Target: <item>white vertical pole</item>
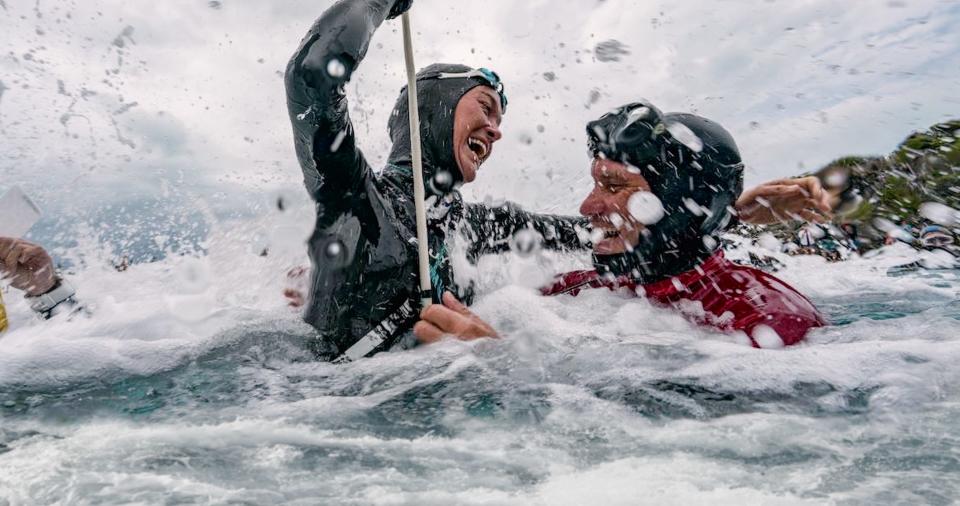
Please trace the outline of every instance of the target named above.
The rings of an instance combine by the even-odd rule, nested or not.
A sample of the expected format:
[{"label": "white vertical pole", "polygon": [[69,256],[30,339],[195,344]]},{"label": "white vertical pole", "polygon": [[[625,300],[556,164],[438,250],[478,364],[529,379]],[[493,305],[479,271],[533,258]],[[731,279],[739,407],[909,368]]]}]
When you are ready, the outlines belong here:
[{"label": "white vertical pole", "polygon": [[424,309],[432,303],[430,295],[431,287],[425,205],[424,201],[425,197],[423,176],[422,153],[416,77],[410,25],[410,14],[408,10],[402,16],[402,27],[404,42],[404,50],[408,82],[408,102],[414,185],[414,194],[418,247],[420,288],[421,288],[421,304]]}]

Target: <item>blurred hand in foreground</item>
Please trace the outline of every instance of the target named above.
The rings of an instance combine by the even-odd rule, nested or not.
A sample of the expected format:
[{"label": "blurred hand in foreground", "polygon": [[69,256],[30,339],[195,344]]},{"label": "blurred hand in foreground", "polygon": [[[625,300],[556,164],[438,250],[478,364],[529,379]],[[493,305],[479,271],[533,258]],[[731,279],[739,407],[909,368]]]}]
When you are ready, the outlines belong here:
[{"label": "blurred hand in foreground", "polygon": [[55,287],[57,280],[55,269],[52,258],[42,247],[27,241],[20,239],[5,237],[0,237],[0,277],[8,281],[14,288],[24,291],[27,296],[35,297],[48,292]]},{"label": "blurred hand in foreground", "polygon": [[832,217],[831,195],[824,190],[818,177],[805,177],[770,181],[744,191],[736,203],[736,209],[742,222],[757,225],[762,225],[796,220],[818,223],[828,222]]}]

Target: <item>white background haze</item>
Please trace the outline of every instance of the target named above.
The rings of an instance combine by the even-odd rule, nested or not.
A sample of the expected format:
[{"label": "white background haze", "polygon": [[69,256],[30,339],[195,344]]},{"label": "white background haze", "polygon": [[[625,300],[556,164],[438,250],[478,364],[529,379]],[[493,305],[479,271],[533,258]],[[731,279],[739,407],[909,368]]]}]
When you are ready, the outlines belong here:
[{"label": "white background haze", "polygon": [[[589,186],[583,124],[615,106],[644,96],[666,111],[694,111],[719,121],[735,135],[748,167],[747,184],[813,169],[842,154],[886,154],[911,131],[960,114],[959,2],[938,0],[777,1],[767,0],[660,2],[617,0],[460,2],[416,0],[414,14],[418,67],[440,60],[494,68],[504,79],[511,104],[503,126],[505,137],[466,194],[469,199],[509,198],[536,210],[573,212]],[[207,206],[231,208],[281,188],[297,188],[300,178],[285,108],[282,71],[305,31],[331,1],[286,0],[281,2],[174,0],[160,2],[1,0],[0,5],[0,140],[0,190],[19,183],[50,211],[62,213],[115,201],[175,194]],[[381,166],[389,150],[385,122],[404,79],[399,21],[382,26],[348,92],[361,145],[373,166]],[[616,61],[598,61],[595,46],[612,39],[622,45]]]}]

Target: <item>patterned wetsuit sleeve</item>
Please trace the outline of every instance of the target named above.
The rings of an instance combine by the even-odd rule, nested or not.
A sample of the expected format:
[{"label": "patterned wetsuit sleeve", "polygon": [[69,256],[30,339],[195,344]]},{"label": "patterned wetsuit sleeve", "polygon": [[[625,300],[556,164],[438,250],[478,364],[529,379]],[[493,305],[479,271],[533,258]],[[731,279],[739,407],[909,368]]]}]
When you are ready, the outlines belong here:
[{"label": "patterned wetsuit sleeve", "polygon": [[465,204],[465,218],[469,226],[468,237],[471,241],[471,246],[468,251],[468,258],[475,260],[483,255],[509,251],[516,243],[517,233],[526,230],[534,231],[544,249],[559,251],[584,251],[589,249],[589,244],[586,240],[589,222],[584,217],[564,216],[532,213],[523,210],[515,204],[509,202],[502,205],[493,206],[471,203]]},{"label": "patterned wetsuit sleeve", "polygon": [[342,0],[326,11],[312,26],[288,64],[285,77],[288,111],[293,128],[297,156],[304,175],[305,184],[312,197],[319,203],[342,197],[344,193],[360,188],[372,170],[357,147],[353,125],[350,121],[344,87],[364,56],[374,31],[386,18],[394,4],[394,0]]}]

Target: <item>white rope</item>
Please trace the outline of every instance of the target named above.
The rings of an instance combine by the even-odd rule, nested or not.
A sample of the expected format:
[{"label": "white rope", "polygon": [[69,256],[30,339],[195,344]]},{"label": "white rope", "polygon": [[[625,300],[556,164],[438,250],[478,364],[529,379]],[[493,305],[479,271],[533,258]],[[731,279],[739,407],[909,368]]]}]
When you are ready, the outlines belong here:
[{"label": "white rope", "polygon": [[421,296],[421,307],[426,308],[431,304],[431,297],[427,294],[431,293],[431,288],[425,205],[422,158],[422,152],[415,66],[414,61],[409,11],[402,14],[402,28],[404,40],[404,50],[408,82],[408,103],[411,140],[416,218]]}]

